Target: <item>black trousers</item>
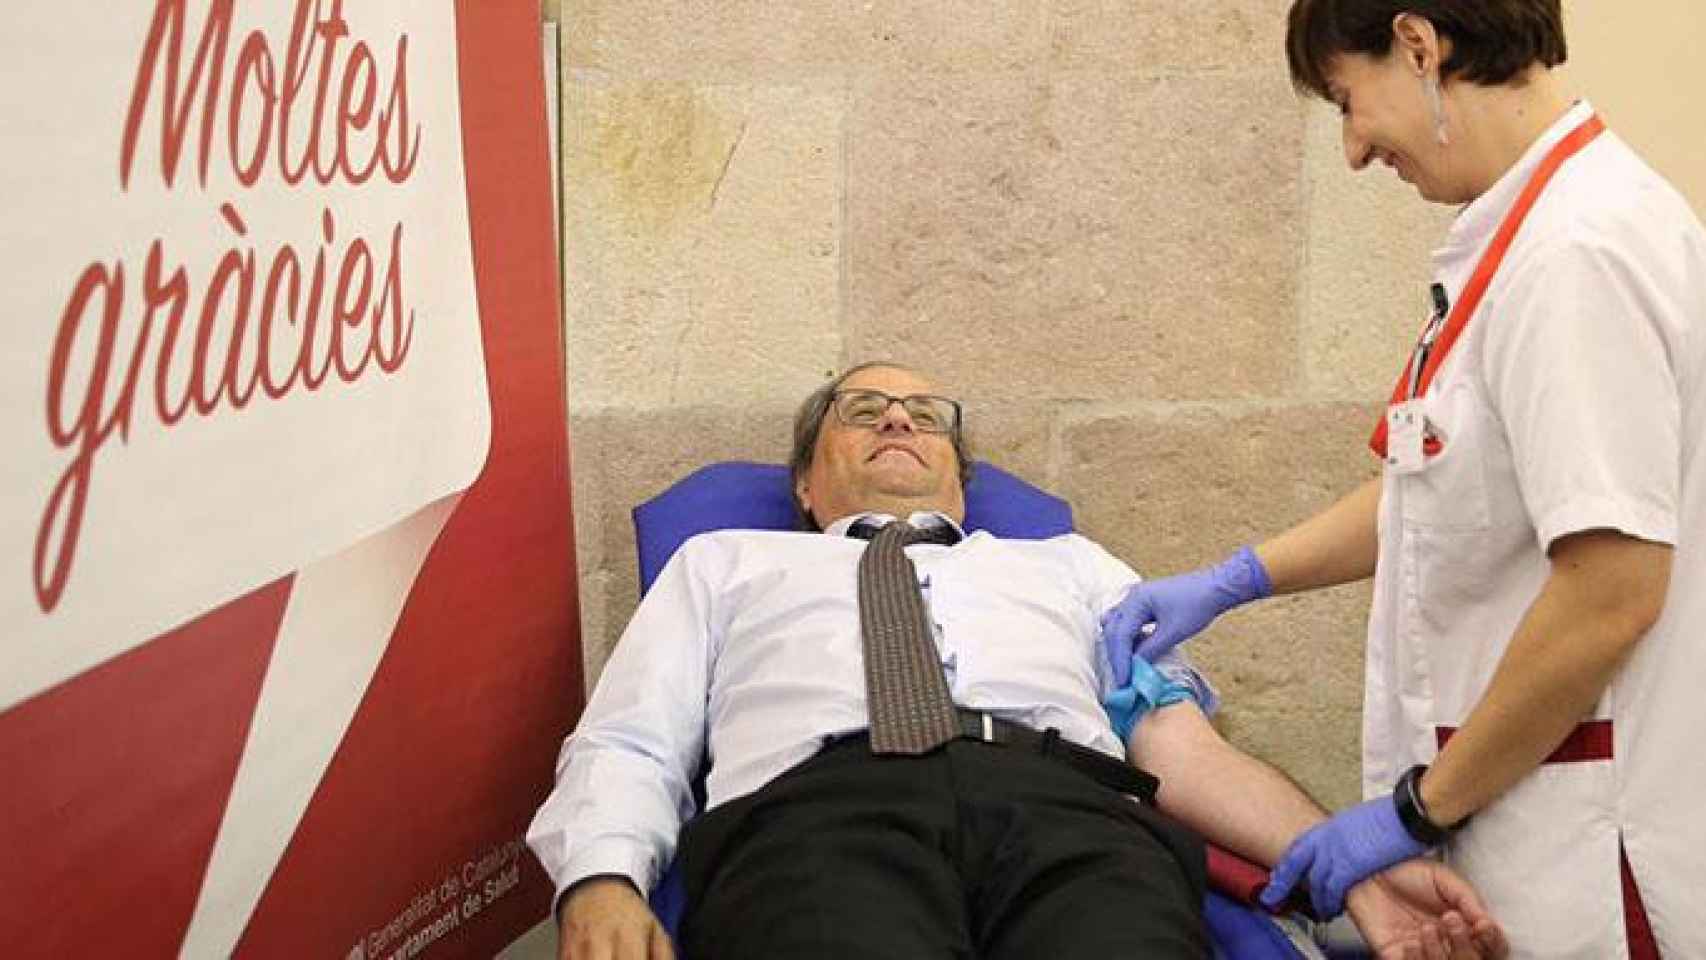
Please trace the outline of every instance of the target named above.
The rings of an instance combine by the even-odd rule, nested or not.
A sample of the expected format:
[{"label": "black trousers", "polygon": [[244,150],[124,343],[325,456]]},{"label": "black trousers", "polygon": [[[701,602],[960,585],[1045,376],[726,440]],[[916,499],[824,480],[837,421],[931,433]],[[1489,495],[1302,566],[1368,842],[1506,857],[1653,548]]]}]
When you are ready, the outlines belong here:
[{"label": "black trousers", "polygon": [[1209,955],[1202,919],[1205,870],[1201,841],[1157,812],[1035,752],[961,739],[922,757],[873,757],[861,736],[836,744],[754,793],[717,807],[684,830],[680,852],[689,905],[680,936],[688,960],[789,960],[978,958],[985,960],[1200,958]]}]

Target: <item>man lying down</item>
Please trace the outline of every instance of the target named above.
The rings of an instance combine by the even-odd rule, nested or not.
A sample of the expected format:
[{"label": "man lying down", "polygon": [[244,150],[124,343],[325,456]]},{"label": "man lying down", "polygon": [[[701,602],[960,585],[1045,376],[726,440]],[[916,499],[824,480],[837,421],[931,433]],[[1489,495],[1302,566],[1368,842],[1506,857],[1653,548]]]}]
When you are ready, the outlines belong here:
[{"label": "man lying down", "polygon": [[[1034,542],[961,531],[968,462],[960,406],[907,366],[877,362],[856,367],[806,399],[796,420],[792,472],[802,531],[721,531],[690,538],[664,569],[627,628],[558,764],[556,786],[531,825],[527,839],[557,886],[562,957],[655,960],[675,953],[644,898],[679,848],[689,906],[678,937],[691,960],[1204,957],[1204,855],[1198,835],[1265,865],[1325,814],[1280,773],[1227,744],[1207,722],[1199,699],[1213,696],[1182,661],[1134,665],[1135,684],[1108,697],[1123,739],[1101,704],[1112,672],[1099,652],[1099,619],[1138,577],[1101,547],[1076,533]],[[1414,859],[1376,875],[1350,891],[1347,910],[1380,957],[1503,956],[1504,936],[1467,884],[1439,863]],[[708,754],[707,813],[693,820],[692,780]],[[1157,705],[1133,725],[1134,703]]]}]

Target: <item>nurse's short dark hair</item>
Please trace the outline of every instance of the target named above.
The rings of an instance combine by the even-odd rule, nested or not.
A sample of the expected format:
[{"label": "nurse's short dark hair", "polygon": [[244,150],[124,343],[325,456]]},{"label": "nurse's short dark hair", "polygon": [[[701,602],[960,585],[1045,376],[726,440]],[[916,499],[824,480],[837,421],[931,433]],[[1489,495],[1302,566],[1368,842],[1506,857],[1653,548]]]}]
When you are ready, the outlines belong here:
[{"label": "nurse's short dark hair", "polygon": [[[834,395],[850,377],[862,371],[875,368],[897,369],[917,373],[915,369],[903,364],[880,360],[865,362],[851,367],[829,382],[813,391],[797,408],[793,428],[793,444],[790,459],[790,491],[801,528],[813,531],[821,529],[797,495],[798,481],[811,467],[815,454],[815,447],[825,419],[829,414]],[[958,424],[950,437],[957,460],[959,476],[962,488],[970,481],[973,468],[970,449],[963,424]]]},{"label": "nurse's short dark hair", "polygon": [[1460,79],[1483,86],[1506,85],[1537,63],[1549,68],[1566,62],[1567,51],[1560,0],[1294,0],[1289,14],[1286,45],[1291,78],[1296,89],[1330,100],[1327,75],[1334,59],[1342,54],[1363,54],[1379,60],[1391,53],[1394,19],[1406,12],[1429,20],[1437,32],[1451,40],[1451,54],[1441,65],[1441,79]]}]

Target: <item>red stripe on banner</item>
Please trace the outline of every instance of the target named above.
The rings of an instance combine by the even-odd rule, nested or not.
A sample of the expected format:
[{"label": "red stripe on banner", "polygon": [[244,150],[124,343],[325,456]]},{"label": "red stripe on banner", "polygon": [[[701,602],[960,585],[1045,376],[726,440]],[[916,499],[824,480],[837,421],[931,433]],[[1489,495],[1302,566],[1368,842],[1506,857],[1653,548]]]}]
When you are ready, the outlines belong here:
[{"label": "red stripe on banner", "polygon": [[[238,945],[238,955],[349,958],[360,946],[368,960],[381,960],[436,920],[448,923],[426,956],[490,957],[549,914],[551,887],[529,852],[510,860],[500,845],[518,840],[552,784],[556,748],[581,711],[583,684],[569,483],[563,356],[538,4],[524,0],[458,0],[457,39],[468,205],[492,416],[492,437],[486,467],[449,519],[422,568],[371,685]],[[387,923],[426,898],[432,909],[388,932]]]},{"label": "red stripe on banner", "polygon": [[175,956],[187,930],[290,592],[289,577],[247,595],[5,711],[0,728],[0,892],[0,940],[8,957]]},{"label": "red stripe on banner", "polygon": [[[1569,735],[1543,762],[1548,764],[1582,762],[1613,759],[1613,732],[1612,721],[1603,719],[1583,722],[1573,729]],[[1436,728],[1436,741],[1439,749],[1443,750],[1446,744],[1458,730],[1454,727],[1440,726]]]}]

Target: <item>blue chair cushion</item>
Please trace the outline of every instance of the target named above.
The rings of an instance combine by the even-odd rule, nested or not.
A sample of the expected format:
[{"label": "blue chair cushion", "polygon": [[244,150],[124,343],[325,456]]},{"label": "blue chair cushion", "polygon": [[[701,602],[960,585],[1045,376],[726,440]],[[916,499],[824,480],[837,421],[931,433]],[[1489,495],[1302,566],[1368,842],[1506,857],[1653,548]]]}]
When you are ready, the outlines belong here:
[{"label": "blue chair cushion", "polygon": [[1275,923],[1256,909],[1234,901],[1214,891],[1210,891],[1205,899],[1204,918],[1213,940],[1216,956],[1237,960],[1244,958],[1279,958],[1296,957],[1298,953],[1295,945]]}]

